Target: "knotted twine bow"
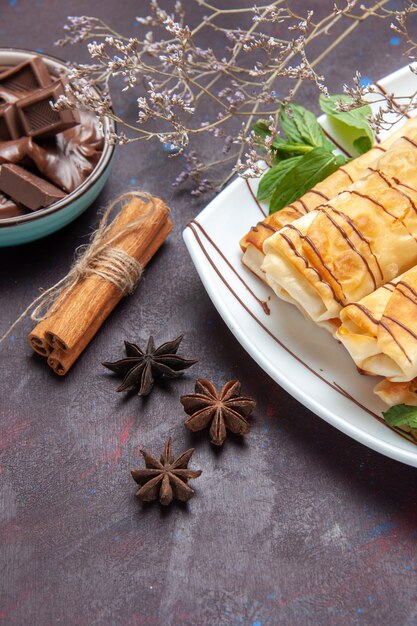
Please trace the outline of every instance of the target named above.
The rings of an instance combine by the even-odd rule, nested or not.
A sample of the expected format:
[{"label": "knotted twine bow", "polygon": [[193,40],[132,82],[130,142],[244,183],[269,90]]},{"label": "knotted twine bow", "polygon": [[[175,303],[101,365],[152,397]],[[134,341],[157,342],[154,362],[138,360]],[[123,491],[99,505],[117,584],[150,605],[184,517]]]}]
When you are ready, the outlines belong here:
[{"label": "knotted twine bow", "polygon": [[[123,295],[132,293],[143,272],[143,267],[138,261],[119,248],[115,246],[117,242],[139,226],[149,217],[154,207],[154,201],[152,196],[146,192],[130,191],[119,196],[106,207],[97,229],[92,235],[89,243],[78,247],[75,252],[75,260],[68,274],[51,287],[34,299],[0,339],[1,344],[19,323],[32,311],[30,316],[32,320],[39,322],[54,314],[78,283],[91,274],[99,276],[119,289]],[[113,222],[108,221],[113,208],[128,198],[138,198],[146,201],[149,206],[149,211],[138,219],[131,222],[120,228],[118,232],[110,238],[106,237]]]}]

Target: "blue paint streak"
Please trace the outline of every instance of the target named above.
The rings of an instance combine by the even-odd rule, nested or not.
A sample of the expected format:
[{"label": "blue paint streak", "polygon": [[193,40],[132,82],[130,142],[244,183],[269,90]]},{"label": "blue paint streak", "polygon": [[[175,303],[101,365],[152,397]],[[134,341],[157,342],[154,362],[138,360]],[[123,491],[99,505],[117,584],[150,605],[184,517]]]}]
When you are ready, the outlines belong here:
[{"label": "blue paint streak", "polygon": [[395,525],[391,522],[385,522],[378,524],[374,525],[366,534],[366,539],[376,539],[384,535],[395,528]]},{"label": "blue paint streak", "polygon": [[98,492],[97,491],[95,488],[92,488],[90,491],[91,494],[94,495]]},{"label": "blue paint streak", "polygon": [[43,53],[46,51],[42,48],[35,48],[35,51],[39,53]]},{"label": "blue paint streak", "polygon": [[181,537],[181,533],[178,531],[177,530],[174,534],[174,536],[175,540],[179,540]]},{"label": "blue paint streak", "polygon": [[12,343],[16,340],[16,336],[14,335],[9,335],[8,340],[8,341]]},{"label": "blue paint streak", "polygon": [[389,41],[391,45],[396,46],[400,44],[401,42],[401,41],[400,37],[392,36]]},{"label": "blue paint streak", "polygon": [[130,180],[130,184],[132,185],[136,185],[137,183],[137,179],[135,178],[131,178]]},{"label": "blue paint streak", "polygon": [[360,78],[360,85],[361,87],[365,87],[371,84],[373,84],[373,80],[369,77],[365,77],[367,76]]},{"label": "blue paint streak", "polygon": [[17,0],[9,0],[9,4],[11,8],[12,7],[16,6],[16,4]]},{"label": "blue paint streak", "polygon": [[262,623],[259,621],[255,621],[252,626],[262,626]]}]

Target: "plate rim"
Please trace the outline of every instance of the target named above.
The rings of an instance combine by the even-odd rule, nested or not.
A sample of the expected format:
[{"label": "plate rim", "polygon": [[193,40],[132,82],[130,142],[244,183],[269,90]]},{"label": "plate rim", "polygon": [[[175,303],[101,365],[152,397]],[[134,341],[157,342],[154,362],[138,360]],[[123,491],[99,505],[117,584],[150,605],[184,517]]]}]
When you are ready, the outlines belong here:
[{"label": "plate rim", "polygon": [[[415,453],[393,443],[385,441],[363,429],[347,421],[338,414],[313,398],[282,371],[274,368],[272,364],[236,323],[235,318],[229,309],[223,305],[219,290],[211,279],[215,270],[207,263],[201,263],[198,257],[199,247],[204,254],[204,249],[198,242],[192,231],[191,222],[183,229],[183,239],[202,283],[216,309],[229,329],[249,355],[270,377],[298,401],[322,419],[353,439],[388,457],[411,466],[417,467],[417,445]],[[202,214],[215,210],[212,203],[217,203],[222,194],[227,191],[232,194],[235,187],[245,184],[241,178],[237,177],[221,192],[215,196],[193,221],[199,223],[198,219]],[[403,79],[409,71],[409,65],[405,65],[376,82],[383,85],[394,80]],[[290,359],[295,359],[291,350],[282,343],[282,349],[286,350]],[[254,317],[263,333],[267,333],[261,322]],[[245,315],[250,315],[245,306],[240,303]],[[324,114],[318,118],[319,123],[327,118]],[[400,443],[401,435],[396,432]],[[277,340],[282,341],[278,334]]]}]

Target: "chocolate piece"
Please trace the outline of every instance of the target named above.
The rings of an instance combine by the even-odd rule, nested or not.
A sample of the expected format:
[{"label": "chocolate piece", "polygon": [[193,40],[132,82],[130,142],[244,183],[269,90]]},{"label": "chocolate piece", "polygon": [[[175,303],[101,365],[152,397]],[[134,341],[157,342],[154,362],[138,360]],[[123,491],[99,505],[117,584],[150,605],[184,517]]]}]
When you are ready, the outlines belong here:
[{"label": "chocolate piece", "polygon": [[0,141],[0,163],[18,163],[23,166],[36,167],[39,174],[58,187],[69,193],[79,187],[93,170],[99,159],[103,148],[103,138],[97,117],[92,112],[80,111],[80,124],[75,127],[57,135],[55,140],[38,145],[31,137],[21,137],[15,140],[5,141]]},{"label": "chocolate piece", "polygon": [[[103,147],[103,135],[100,129],[98,119],[93,113],[86,111],[79,111],[80,122],[77,126],[57,135],[55,143],[41,146],[34,144],[27,154],[32,159],[40,173],[51,182],[69,193],[81,185],[92,171],[99,160]],[[1,142],[0,144],[0,162],[1,160]]]},{"label": "chocolate piece", "polygon": [[28,93],[51,84],[52,80],[46,65],[40,57],[35,57],[9,69],[0,74],[0,96],[9,101],[7,97],[3,96],[2,91],[6,94],[20,98]]},{"label": "chocolate piece", "polygon": [[21,135],[19,130],[15,106],[11,104],[0,107],[0,141],[6,141],[18,139]]},{"label": "chocolate piece", "polygon": [[17,139],[8,141],[0,141],[0,164],[5,163],[20,163],[28,158],[35,162],[35,158],[42,149],[36,145],[31,138],[25,137],[21,137]]},{"label": "chocolate piece", "polygon": [[79,117],[75,111],[69,110],[56,111],[52,108],[51,103],[56,101],[58,97],[65,94],[63,83],[61,81],[57,81],[50,86],[35,92],[19,100],[16,105],[20,120],[25,134],[34,137],[50,137],[62,132],[65,130],[73,127],[79,123]]},{"label": "chocolate piece", "polygon": [[0,194],[0,220],[11,217],[17,217],[25,214],[26,212],[24,208],[18,205],[10,198],[1,193]]},{"label": "chocolate piece", "polygon": [[35,210],[49,206],[58,200],[64,198],[66,194],[50,183],[15,164],[6,164],[1,166],[0,171],[0,190],[10,196],[17,202],[30,209]]}]

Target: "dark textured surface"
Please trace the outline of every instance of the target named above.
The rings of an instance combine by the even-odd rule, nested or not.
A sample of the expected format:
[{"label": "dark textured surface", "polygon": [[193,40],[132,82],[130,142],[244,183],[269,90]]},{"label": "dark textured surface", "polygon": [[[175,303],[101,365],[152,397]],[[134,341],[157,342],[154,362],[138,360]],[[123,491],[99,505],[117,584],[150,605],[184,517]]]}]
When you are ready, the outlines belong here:
[{"label": "dark textured surface", "polygon": [[[160,195],[172,206],[175,228],[167,244],[151,265],[135,294],[120,305],[66,379],[55,378],[41,359],[31,356],[25,341],[31,323],[24,321],[0,352],[0,546],[0,623],[11,625],[241,626],[302,625],[306,624],[411,626],[417,623],[417,593],[415,587],[417,556],[416,471],[378,455],[343,435],[305,409],[270,380],[244,352],[215,311],[200,282],[182,242],[181,230],[200,208],[187,194],[174,194],[166,180],[180,167],[155,144],[118,149],[112,176],[98,202],[74,224],[43,241],[20,248],[0,251],[1,328],[5,328],[38,292],[67,271],[75,247],[84,241],[95,222],[97,208],[136,181],[146,190]],[[104,1],[0,0],[0,45],[40,48],[52,53],[66,14],[97,14],[126,32],[133,31],[134,14],[145,10],[145,0]],[[241,443],[231,439],[220,452],[211,448],[206,435],[194,437],[184,429],[179,394],[191,391],[195,376],[209,377],[218,385],[233,377],[242,379],[243,392],[259,400],[251,434]],[[124,338],[141,343],[153,332],[158,342],[175,336],[185,331],[182,355],[201,360],[182,379],[156,391],[147,401],[115,394],[116,383],[99,364],[121,356]],[[175,453],[192,443],[197,447],[191,466],[204,472],[194,483],[197,494],[188,507],[143,506],[134,498],[135,486],[128,470],[140,464],[140,446],[157,453],[168,435],[173,435]],[[378,78],[403,64],[402,47],[391,43],[388,25],[379,21],[356,34],[322,65],[334,92],[359,69],[365,77]],[[82,59],[80,48],[58,50],[58,55]],[[310,7],[333,3],[309,0]],[[304,100],[311,107],[317,95]]]}]

